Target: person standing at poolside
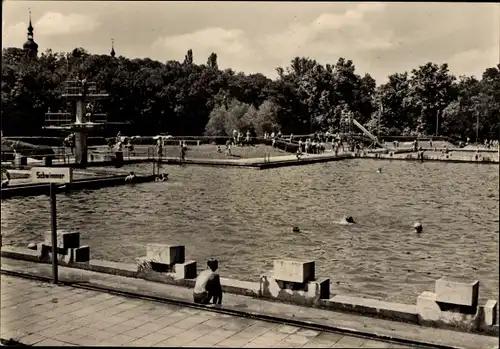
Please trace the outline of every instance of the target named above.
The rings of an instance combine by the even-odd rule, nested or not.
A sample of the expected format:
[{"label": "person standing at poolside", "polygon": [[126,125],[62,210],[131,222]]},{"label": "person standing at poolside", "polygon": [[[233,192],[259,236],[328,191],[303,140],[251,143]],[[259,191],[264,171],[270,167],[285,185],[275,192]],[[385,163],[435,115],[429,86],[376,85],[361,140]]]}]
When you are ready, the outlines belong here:
[{"label": "person standing at poolside", "polygon": [[181,147],[180,158],[181,162],[185,162],[185,158],[187,149],[186,143],[184,141],[181,145]]},{"label": "person standing at poolside", "polygon": [[201,304],[210,304],[211,300],[214,304],[222,304],[222,289],[219,276],[216,272],[218,268],[218,261],[214,259],[210,259],[207,263],[207,269],[201,272],[196,279],[196,281],[193,292],[193,297],[194,303]]},{"label": "person standing at poolside", "polygon": [[11,177],[8,171],[5,167],[2,167],[1,170],[2,178],[1,183],[1,187],[4,188],[8,186],[10,182]]},{"label": "person standing at poolside", "polygon": [[162,158],[163,154],[163,148],[162,143],[160,139],[159,140],[158,138],[156,147],[157,151],[157,155],[159,159]]}]

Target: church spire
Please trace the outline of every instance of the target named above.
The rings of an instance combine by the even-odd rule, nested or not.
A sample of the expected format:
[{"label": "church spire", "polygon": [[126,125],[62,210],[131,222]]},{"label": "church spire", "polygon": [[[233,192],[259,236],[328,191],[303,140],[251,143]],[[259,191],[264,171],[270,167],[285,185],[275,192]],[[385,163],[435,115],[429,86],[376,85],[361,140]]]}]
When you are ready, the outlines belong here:
[{"label": "church spire", "polygon": [[32,25],[31,16],[31,10],[29,10],[29,18],[28,35],[28,41],[29,39],[33,40],[33,31],[34,29]]},{"label": "church spire", "polygon": [[31,9],[29,12],[29,23],[27,35],[27,42],[23,45],[23,49],[27,52],[29,56],[34,57],[36,57],[38,52],[38,45],[35,43],[34,38],[34,29],[32,25],[31,16]]},{"label": "church spire", "polygon": [[111,38],[112,48],[110,53],[111,57],[115,57],[116,54],[114,48],[114,39],[112,39]]}]

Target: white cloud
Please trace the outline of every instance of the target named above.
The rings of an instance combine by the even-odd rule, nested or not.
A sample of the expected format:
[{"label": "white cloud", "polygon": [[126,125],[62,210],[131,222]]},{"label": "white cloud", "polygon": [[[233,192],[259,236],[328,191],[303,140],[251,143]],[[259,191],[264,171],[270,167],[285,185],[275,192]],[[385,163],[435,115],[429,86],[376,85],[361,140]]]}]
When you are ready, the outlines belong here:
[{"label": "white cloud", "polygon": [[74,13],[66,15],[56,12],[46,12],[34,25],[37,31],[45,36],[55,36],[73,34],[77,34],[86,32],[90,32],[97,28],[99,24],[95,19],[90,16]]},{"label": "white cloud", "polygon": [[[255,72],[259,71],[275,76],[274,67],[288,64],[291,59],[298,55],[310,56],[320,60],[326,57],[336,56],[333,61],[337,59],[339,55],[348,55],[353,52],[386,49],[392,47],[393,32],[389,31],[383,31],[374,32],[366,20],[367,15],[371,16],[386,9],[384,4],[373,4],[359,4],[339,14],[333,13],[324,13],[318,16],[314,20],[304,24],[293,22],[287,28],[263,36],[237,29],[228,29],[217,27],[195,31],[191,33],[172,36],[161,37],[153,43],[152,48],[160,55],[180,60],[188,49],[193,48],[195,62],[200,63],[205,63],[206,57],[212,52],[217,52],[219,59],[219,64],[222,68],[230,67],[236,70]],[[263,63],[267,65],[267,69],[262,69]]]},{"label": "white cloud", "polygon": [[152,45],[152,49],[159,55],[166,56],[170,59],[182,60],[188,49],[193,49],[194,62],[201,64],[205,63],[209,55],[213,52],[218,53],[218,61],[220,68],[233,68],[240,67],[251,68],[250,60],[255,59],[255,54],[252,43],[248,40],[245,34],[242,30],[234,29],[226,29],[218,27],[212,27],[186,34],[177,35],[162,37],[156,40]]},{"label": "white cloud", "polygon": [[181,52],[185,52],[191,48],[196,48],[197,51],[207,52],[211,50],[214,51],[222,49],[231,53],[236,53],[241,50],[245,49],[242,42],[244,38],[244,32],[236,29],[231,29],[227,30],[223,28],[207,28],[205,29],[186,34],[164,37],[157,40],[153,43],[153,47],[160,46],[168,50],[172,50]]},{"label": "white cloud", "polygon": [[321,60],[335,55],[350,56],[357,52],[368,51],[376,49],[386,49],[392,47],[393,33],[387,30],[375,31],[366,20],[367,13],[371,16],[378,12],[384,12],[385,4],[374,4],[361,4],[340,14],[330,13],[323,13],[310,23],[292,25],[285,31],[268,35],[264,41],[264,48],[277,58],[282,56],[280,64],[286,64],[293,57],[299,55],[313,56]]},{"label": "white cloud", "polygon": [[480,77],[486,68],[496,66],[500,61],[500,47],[494,47],[484,50],[472,49],[457,54],[451,57],[448,61],[451,72],[460,72],[459,75],[474,75]]},{"label": "white cloud", "polygon": [[13,25],[11,25],[4,29],[4,25],[2,25],[2,46],[4,47],[15,46],[19,47],[26,41],[27,37],[27,31],[28,23],[20,22]]},{"label": "white cloud", "polygon": [[[354,61],[358,74],[368,72],[381,83],[388,74],[410,70],[429,61],[439,63],[448,62],[454,74],[481,74],[486,67],[494,66],[498,61],[500,6],[492,4],[400,3],[305,3],[281,2],[261,3],[257,2],[221,3],[159,2],[140,1],[128,4],[117,2],[33,1],[6,1],[4,8],[2,42],[3,46],[21,47],[26,40],[28,8],[32,8],[35,31],[35,39],[40,46],[39,50],[68,51],[79,45],[95,53],[108,53],[110,49],[110,38],[116,38],[116,53],[130,57],[149,57],[163,61],[173,59],[182,61],[188,49],[193,49],[195,63],[205,63],[211,52],[217,52],[220,67],[248,73],[260,72],[275,78],[275,67],[288,65],[295,56],[306,56],[323,63],[335,63],[340,56]],[[101,35],[94,35],[98,25]]]},{"label": "white cloud", "polygon": [[[75,14],[64,15],[56,12],[46,12],[40,19],[33,24],[34,27],[35,41],[41,43],[46,42],[48,37],[59,37],[65,35],[76,35],[93,31],[98,27],[99,23],[90,16]],[[27,40],[27,31],[28,23],[23,21],[11,25],[6,28],[4,22],[2,24],[2,47],[8,47],[10,46],[19,47]]]}]

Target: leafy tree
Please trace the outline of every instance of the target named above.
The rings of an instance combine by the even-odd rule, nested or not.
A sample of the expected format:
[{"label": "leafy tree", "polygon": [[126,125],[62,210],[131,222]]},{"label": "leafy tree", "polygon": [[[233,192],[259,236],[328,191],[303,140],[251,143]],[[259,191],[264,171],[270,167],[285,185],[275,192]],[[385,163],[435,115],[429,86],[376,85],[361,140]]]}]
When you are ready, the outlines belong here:
[{"label": "leafy tree", "polygon": [[269,100],[265,100],[259,107],[256,113],[253,123],[254,132],[259,136],[262,136],[265,132],[270,133],[274,131],[278,131],[280,129],[280,125],[278,123],[278,119],[279,107],[273,102]]},{"label": "leafy tree", "polygon": [[211,54],[208,58],[207,63],[207,65],[209,68],[216,69],[217,71],[218,67],[217,58],[217,54],[215,53],[211,53]]},{"label": "leafy tree", "polygon": [[[272,80],[261,74],[245,74],[228,69],[219,71],[216,52],[209,55],[206,66],[194,64],[192,50],[188,50],[182,62],[174,61],[160,62],[149,59],[131,59],[90,54],[84,48],[77,48],[68,53],[58,53],[47,50],[38,59],[28,57],[22,49],[6,48],[2,50],[2,128],[5,135],[41,135],[44,122],[44,115],[49,109],[55,111],[71,108],[69,101],[62,97],[65,81],[80,76],[94,81],[109,92],[110,99],[101,103],[100,110],[107,112],[109,121],[131,122],[131,128],[124,131],[143,135],[167,132],[177,135],[232,135],[232,129],[249,130],[258,135],[279,130],[285,133],[303,134],[320,130],[340,130],[343,126],[341,119],[350,114],[374,133],[389,134],[409,134],[432,135],[438,130],[439,135],[476,139],[498,138],[500,118],[500,66],[486,69],[481,79],[462,77],[458,80],[449,73],[447,65],[426,64],[411,71],[391,74],[387,83],[377,87],[374,79],[369,74],[357,75],[353,61],[340,57],[335,64],[322,64],[309,57],[294,57],[288,67],[277,67],[278,79]],[[107,132],[116,133],[115,129],[109,128]]]},{"label": "leafy tree", "polygon": [[455,77],[449,74],[448,66],[445,64],[439,66],[430,62],[425,65],[421,66],[417,69],[412,70],[412,76],[410,80],[410,103],[418,114],[413,116],[417,120],[416,131],[419,134],[439,134],[439,120],[444,109],[456,96],[454,89],[454,83]]},{"label": "leafy tree", "polygon": [[190,48],[187,52],[187,53],[184,60],[184,64],[193,64],[193,52]]},{"label": "leafy tree", "polygon": [[245,117],[251,106],[234,99],[233,99],[226,105],[218,105],[211,113],[205,130],[205,134],[211,136],[232,136],[233,130],[244,131],[250,127],[249,119]]}]

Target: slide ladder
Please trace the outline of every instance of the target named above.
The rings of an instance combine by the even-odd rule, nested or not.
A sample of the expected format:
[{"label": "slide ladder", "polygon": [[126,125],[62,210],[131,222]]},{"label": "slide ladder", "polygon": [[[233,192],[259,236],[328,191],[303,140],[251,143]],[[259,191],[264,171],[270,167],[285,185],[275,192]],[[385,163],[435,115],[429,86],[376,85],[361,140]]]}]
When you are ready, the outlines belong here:
[{"label": "slide ladder", "polygon": [[372,134],[364,127],[358,122],[353,118],[351,119],[352,123],[356,126],[376,144],[385,149],[387,149],[387,147],[379,141],[377,137]]}]

